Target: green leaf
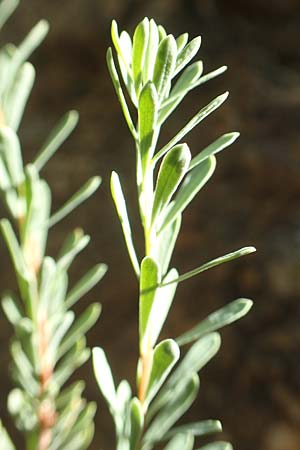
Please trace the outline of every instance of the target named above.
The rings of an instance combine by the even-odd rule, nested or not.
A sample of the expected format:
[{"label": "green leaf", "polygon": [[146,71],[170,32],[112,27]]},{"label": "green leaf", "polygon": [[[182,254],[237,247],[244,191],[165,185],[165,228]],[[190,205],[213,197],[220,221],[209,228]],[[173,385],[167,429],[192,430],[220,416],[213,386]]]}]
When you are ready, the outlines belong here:
[{"label": "green leaf", "polygon": [[178,426],[169,430],[165,437],[167,439],[179,433],[185,434],[188,433],[194,436],[201,436],[213,433],[217,433],[222,431],[222,426],[220,421],[216,420],[207,420],[203,421],[195,422],[182,425]]},{"label": "green leaf", "polygon": [[190,407],[196,398],[199,388],[199,376],[191,369],[188,376],[172,390],[171,398],[165,405],[157,415],[149,427],[144,436],[144,445],[142,448],[148,448],[147,446],[152,443],[162,440],[165,435],[168,431],[177,421]]},{"label": "green leaf", "polygon": [[171,149],[166,155],[163,160],[158,174],[154,197],[151,223],[154,224],[156,219],[159,215],[167,206],[172,196],[176,191],[188,168],[191,159],[191,155],[187,144],[179,144]]},{"label": "green leaf", "polygon": [[154,20],[152,18],[149,23],[149,40],[147,49],[145,57],[144,67],[143,71],[144,83],[147,83],[147,81],[152,80],[153,76],[155,62],[159,44],[159,34],[157,26]]},{"label": "green leaf", "polygon": [[139,145],[140,153],[141,155],[142,169],[145,174],[148,164],[153,155],[155,143],[155,131],[157,119],[158,103],[157,93],[154,85],[150,80],[142,89],[139,97],[138,114]]},{"label": "green leaf", "polygon": [[189,37],[188,33],[184,33],[182,34],[176,38],[177,50],[178,55],[183,49],[186,45],[188,41],[188,37]]},{"label": "green leaf", "polygon": [[119,43],[121,48],[122,54],[117,54],[119,66],[125,86],[126,86],[128,93],[132,101],[135,106],[137,105],[137,100],[133,81],[132,76],[131,64],[132,56],[132,43],[130,35],[126,31],[122,31],[122,32],[119,38]]},{"label": "green leaf", "polygon": [[137,448],[142,434],[144,422],[144,415],[142,406],[138,398],[134,397],[131,401],[130,406],[130,421],[131,425],[130,438],[130,450],[136,450]]},{"label": "green leaf", "polygon": [[61,358],[89,329],[93,326],[98,319],[100,315],[101,311],[101,307],[99,303],[95,303],[88,306],[85,311],[81,314],[64,338],[61,344],[58,352],[57,359]]},{"label": "green leaf", "polygon": [[153,81],[155,85],[158,95],[159,100],[162,101],[167,94],[170,88],[171,79],[175,68],[176,60],[177,49],[176,42],[173,36],[169,35],[162,40],[159,45],[157,53],[153,76]]},{"label": "green leaf", "polygon": [[97,264],[86,273],[75,285],[70,291],[67,296],[65,302],[65,308],[69,308],[94,287],[102,278],[105,274],[107,270],[107,266],[104,264]]},{"label": "green leaf", "polygon": [[15,341],[11,346],[11,354],[14,366],[13,374],[15,378],[20,384],[23,389],[30,395],[34,397],[38,396],[40,386],[35,378],[33,371],[33,368],[27,356],[24,352],[19,342]]},{"label": "green leaf", "polygon": [[35,70],[31,63],[26,62],[21,66],[16,75],[16,77],[6,96],[4,103],[5,119],[6,124],[14,130],[17,130],[19,126],[25,107],[28,98],[32,88],[34,82],[35,76]]},{"label": "green leaf", "polygon": [[214,111],[220,106],[224,103],[228,96],[228,92],[227,92],[217,97],[211,102],[206,106],[199,111],[186,125],[181,129],[171,141],[167,144],[154,156],[153,161],[155,163],[176,144],[183,139],[183,137],[187,134],[210,114]]},{"label": "green leaf", "polygon": [[175,388],[183,383],[185,383],[191,372],[197,372],[205,366],[213,357],[218,351],[220,347],[221,341],[220,335],[217,333],[212,333],[205,336],[194,343],[168,380],[155,400],[150,407],[148,414],[149,419],[161,409],[167,403],[173,399],[173,392]]},{"label": "green leaf", "polygon": [[197,450],[233,450],[233,448],[231,444],[223,441],[219,441],[217,442],[211,443],[201,447],[201,448]]},{"label": "green leaf", "polygon": [[14,295],[9,293],[5,293],[3,296],[2,301],[2,308],[7,318],[12,325],[16,325],[19,323],[23,316],[23,312],[20,305],[18,300],[17,299]]},{"label": "green leaf", "polygon": [[77,255],[79,253],[87,246],[90,241],[90,236],[86,235],[83,235],[79,233],[76,236],[76,229],[73,235],[74,241],[69,243],[70,247],[68,249],[67,247],[63,248],[63,251],[57,262],[58,267],[62,270],[67,270]]},{"label": "green leaf", "polygon": [[139,264],[133,242],[131,228],[128,216],[126,204],[120,181],[119,177],[117,173],[113,171],[111,175],[111,191],[112,195],[116,208],[117,212],[122,228],[128,252],[132,265],[137,276],[139,276],[140,269],[139,268]]},{"label": "green leaf", "polygon": [[181,51],[178,55],[177,58],[176,63],[176,67],[173,76],[176,76],[191,60],[197,53],[201,45],[201,39],[200,35],[189,42]]},{"label": "green leaf", "polygon": [[133,38],[132,61],[132,67],[134,83],[136,94],[138,99],[141,90],[142,84],[144,67],[149,38],[149,19],[144,17],[144,20],[138,24],[135,30]]},{"label": "green leaf", "polygon": [[121,85],[117,71],[114,62],[111,48],[108,48],[107,52],[106,57],[107,64],[112,81],[119,101],[128,127],[135,140],[137,135],[126,101],[125,97],[123,93]]},{"label": "green leaf", "polygon": [[83,336],[82,338],[80,338],[61,360],[56,367],[52,380],[52,388],[56,387],[57,393],[63,384],[64,384],[77,368],[84,364],[88,359],[90,355],[90,350],[86,346],[86,340]]},{"label": "green leaf", "polygon": [[24,173],[23,168],[22,155],[19,140],[15,132],[10,128],[6,126],[0,126],[0,154],[4,160],[11,180],[11,184],[16,187],[20,185],[24,180]]},{"label": "green leaf", "polygon": [[160,125],[164,122],[181,102],[185,96],[190,90],[191,85],[201,76],[203,69],[203,65],[201,61],[197,61],[185,69],[174,86],[168,98],[164,101],[160,110],[159,115],[158,121]]},{"label": "green leaf", "polygon": [[176,219],[158,235],[157,238],[158,243],[155,249],[154,257],[159,262],[162,271],[162,275],[165,275],[168,269],[169,265],[181,226],[181,214]]},{"label": "green leaf", "polygon": [[[0,28],[1,28],[12,14],[17,7],[20,1],[16,0],[2,0],[0,4]],[[3,434],[5,430],[1,427],[1,421],[0,424],[0,429]],[[9,450],[11,449],[6,449],[5,446],[0,446],[0,448],[3,448],[3,450]],[[1,441],[1,436],[0,438],[0,443]]]},{"label": "green leaf", "polygon": [[[118,26],[117,22],[113,19],[111,26],[111,34],[112,40],[118,55],[121,58],[124,65],[126,69],[127,73],[131,73],[130,64],[131,66],[131,51],[130,54],[126,51],[129,47],[124,46],[124,38],[119,37]],[[121,35],[123,34],[125,32],[122,32]],[[127,40],[128,42],[128,37]],[[131,43],[131,38],[130,41]]]},{"label": "green leaf", "polygon": [[227,70],[227,66],[221,66],[220,68],[216,69],[215,70],[204,75],[198,80],[193,83],[190,88],[190,90],[191,90],[201,85],[222,74]]},{"label": "green leaf", "polygon": [[101,183],[101,177],[96,176],[89,179],[70,199],[55,213],[50,217],[48,224],[48,226],[51,227],[61,220],[92,195],[97,190]]},{"label": "green leaf", "polygon": [[173,281],[167,283],[163,283],[164,287],[165,286],[174,282],[178,283],[184,281],[197,275],[203,272],[219,265],[230,261],[238,258],[252,253],[256,251],[255,247],[249,246],[250,247],[245,247],[233,252],[217,258],[206,263],[202,265],[197,268],[185,273],[185,274],[181,275]]},{"label": "green leaf", "polygon": [[196,166],[202,162],[209,157],[221,151],[231,145],[239,137],[240,133],[234,132],[233,133],[229,133],[225,134],[220,137],[215,141],[209,145],[204,149],[196,156],[192,159],[190,163],[189,170],[191,170]]},{"label": "green leaf", "polygon": [[49,29],[49,23],[45,20],[40,20],[34,27],[18,47],[18,60],[21,63],[26,61],[33,52],[41,43],[44,39],[47,34]]},{"label": "green leaf", "polygon": [[151,371],[144,404],[146,409],[150,403],[157,393],[169,374],[172,369],[178,360],[180,355],[180,351],[178,346],[174,340],[170,339],[166,339],[158,344],[154,349],[152,367]]},{"label": "green leaf", "polygon": [[93,349],[93,364],[95,377],[102,394],[107,402],[109,406],[112,413],[114,412],[116,404],[116,391],[112,373],[104,351],[101,347],[97,347]]},{"label": "green leaf", "polygon": [[139,329],[140,347],[142,354],[149,342],[147,342],[151,335],[151,330],[148,329],[148,324],[151,312],[152,307],[155,297],[156,290],[152,287],[157,286],[160,280],[159,268],[156,262],[150,257],[146,256],[142,261],[141,265],[140,282],[140,290],[139,313]]},{"label": "green leaf", "polygon": [[71,110],[64,115],[51,132],[46,141],[41,148],[38,153],[33,162],[34,166],[36,167],[37,171],[41,170],[47,162],[54,154],[64,142],[72,132],[76,126],[78,122],[78,112],[74,110]]},{"label": "green leaf", "polygon": [[188,174],[178,192],[174,200],[173,206],[169,210],[160,227],[159,233],[173,222],[184,210],[210,178],[214,172],[216,165],[216,160],[213,155],[205,160],[197,166]]},{"label": "green leaf", "polygon": [[184,345],[194,341],[198,339],[202,336],[211,332],[219,329],[238,320],[248,313],[254,303],[250,299],[241,298],[232,302],[220,309],[216,311],[211,314],[197,325],[190,330],[179,337],[175,341],[180,345]]},{"label": "green leaf", "polygon": [[167,34],[165,29],[162,25],[158,25],[159,38],[160,42],[165,38],[166,38]]},{"label": "green leaf", "polygon": [[[7,432],[3,426],[1,420],[0,422],[0,448],[3,450],[15,450],[15,448]],[[0,16],[2,19],[1,14],[1,9],[0,12]],[[8,3],[6,0],[5,3]],[[17,3],[16,1],[15,3]]]},{"label": "green leaf", "polygon": [[194,439],[192,435],[187,433],[183,433],[185,434],[179,434],[175,436],[172,438],[164,449],[165,450],[191,450],[193,449]]},{"label": "green leaf", "polygon": [[[166,286],[158,289],[156,291],[154,300],[152,304],[150,315],[148,321],[148,327],[150,331],[150,340],[152,348],[156,343],[169,312],[171,306],[173,301],[177,286],[176,282],[171,284]],[[164,279],[164,282],[172,281],[178,277],[178,273],[176,269],[171,269]]]}]

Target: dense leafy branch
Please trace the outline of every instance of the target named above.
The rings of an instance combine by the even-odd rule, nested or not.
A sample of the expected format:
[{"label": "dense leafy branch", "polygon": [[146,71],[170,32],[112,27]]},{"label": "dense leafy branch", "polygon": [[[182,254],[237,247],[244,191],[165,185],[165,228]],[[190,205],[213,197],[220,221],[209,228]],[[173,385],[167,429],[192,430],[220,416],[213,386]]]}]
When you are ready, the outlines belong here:
[{"label": "dense leafy branch", "polygon": [[[235,141],[240,133],[233,132],[223,135],[194,157],[183,139],[190,131],[224,103],[229,93],[219,95],[187,122],[170,141],[161,148],[157,148],[161,129],[174,110],[191,90],[224,72],[226,66],[204,75],[202,60],[190,63],[200,48],[201,38],[197,37],[189,41],[187,32],[176,38],[151,19],[145,18],[136,28],[132,37],[125,31],[119,33],[117,23],[113,20],[111,32],[117,58],[110,47],[107,52],[108,69],[128,127],[133,137],[136,151],[136,182],[141,223],[144,231],[144,249],[142,257],[137,254],[126,206],[126,202],[118,174],[113,172],[111,178],[111,191],[122,227],[129,256],[135,273],[139,281],[139,348],[140,354],[137,369],[136,397],[132,394],[129,383],[124,379],[116,389],[111,371],[103,349],[99,348],[94,349],[94,367],[97,380],[114,418],[118,450],[151,450],[160,441],[168,440],[164,450],[193,450],[195,437],[221,431],[221,423],[215,420],[196,422],[174,427],[175,423],[190,407],[196,398],[199,386],[198,372],[216,353],[220,346],[220,336],[216,330],[244,316],[253,305],[250,299],[237,299],[202,321],[192,329],[176,339],[167,339],[157,343],[160,334],[172,304],[178,283],[223,263],[255,251],[254,247],[246,247],[208,262],[184,274],[169,266],[180,228],[183,213],[190,203],[211,177],[216,167],[216,155]],[[230,443],[216,442],[200,448],[207,450],[230,450]],[[181,356],[180,346],[192,343],[191,347]],[[128,98],[133,103],[130,107],[127,102]],[[157,176],[155,169],[160,162]]]}]

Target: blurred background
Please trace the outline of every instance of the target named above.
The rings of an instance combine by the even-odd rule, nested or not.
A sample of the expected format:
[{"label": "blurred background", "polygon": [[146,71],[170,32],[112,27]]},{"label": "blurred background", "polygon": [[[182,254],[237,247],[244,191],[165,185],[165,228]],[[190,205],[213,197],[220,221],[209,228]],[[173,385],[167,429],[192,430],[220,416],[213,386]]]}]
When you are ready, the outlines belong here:
[{"label": "blurred background", "polygon": [[[220,352],[202,372],[199,398],[185,420],[221,418],[225,431],[223,437],[240,450],[300,450],[300,179],[299,175],[300,155],[300,0],[280,0],[156,0],[148,2],[137,0],[66,0],[62,1],[24,0],[1,34],[1,43],[18,42],[40,18],[46,18],[51,24],[50,34],[32,59],[37,71],[37,78],[20,132],[26,161],[30,161],[55,123],[65,111],[75,108],[80,112],[80,123],[72,136],[42,173],[53,188],[54,210],[60,205],[90,176],[100,173],[104,182],[95,196],[50,232],[48,254],[55,255],[67,231],[79,225],[92,236],[92,242],[72,268],[73,281],[95,262],[106,262],[110,270],[103,280],[78,307],[79,312],[90,301],[101,301],[104,313],[89,335],[89,344],[104,346],[118,382],[126,376],[134,384],[137,349],[137,288],[109,192],[109,177],[112,169],[119,171],[127,197],[135,234],[141,236],[136,213],[136,196],[134,186],[134,149],[106,69],[105,52],[110,40],[110,21],[115,17],[122,28],[131,32],[138,21],[145,16],[153,17],[175,35],[188,31],[191,37],[202,34],[203,42],[199,55],[207,72],[225,64],[229,69],[224,75],[193,91],[167,124],[163,139],[168,139],[202,106],[228,89],[231,95],[225,105],[194,130],[186,139],[194,155],[222,133],[239,130],[242,135],[235,145],[219,155],[216,173],[185,214],[183,227],[173,261],[182,273],[210,259],[247,245],[257,246],[257,253],[219,267],[181,285],[165,330],[164,336],[177,336],[211,312],[236,298],[244,296],[255,300],[254,308],[246,318],[222,331],[223,344]],[[91,450],[110,450],[114,448],[113,431],[111,420],[94,380],[90,362],[75,374],[87,380],[86,396],[98,402],[96,433]],[[22,442],[6,414],[6,394],[12,386],[8,375],[9,355],[6,347],[12,331],[1,314],[0,340],[2,369],[0,375],[1,394],[0,414],[21,449]],[[0,249],[1,259],[0,282],[1,290],[15,285],[6,250],[1,240]]]}]

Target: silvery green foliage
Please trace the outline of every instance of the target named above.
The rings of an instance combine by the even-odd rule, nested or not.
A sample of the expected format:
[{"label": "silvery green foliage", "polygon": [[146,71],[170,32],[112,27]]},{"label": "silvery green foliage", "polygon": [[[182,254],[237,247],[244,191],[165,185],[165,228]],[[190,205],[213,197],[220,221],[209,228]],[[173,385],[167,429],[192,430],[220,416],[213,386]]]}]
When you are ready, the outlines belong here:
[{"label": "silvery green foliage", "polygon": [[[99,177],[92,178],[69,199],[58,211],[51,213],[51,190],[46,181],[39,174],[45,164],[61,145],[76,126],[78,115],[74,110],[67,113],[50,134],[32,163],[24,165],[21,145],[18,135],[18,129],[35,77],[35,69],[27,59],[44,38],[48,30],[48,24],[42,20],[31,31],[20,45],[7,44],[0,51],[0,183],[1,195],[11,219],[2,219],[0,223],[1,230],[11,256],[20,293],[5,292],[2,299],[3,310],[14,331],[11,345],[12,373],[16,387],[8,396],[8,408],[15,420],[16,425],[24,434],[26,450],[85,450],[91,441],[94,429],[93,420],[96,408],[94,402],[88,403],[82,396],[85,384],[79,380],[65,388],[65,383],[77,368],[88,359],[90,351],[86,346],[85,334],[98,318],[100,313],[100,305],[96,303],[90,306],[77,318],[72,310],[73,305],[102,278],[106,270],[105,264],[99,264],[94,267],[69,289],[68,282],[68,270],[74,259],[88,245],[90,238],[80,229],[74,230],[65,240],[56,259],[45,254],[49,229],[95,192],[101,181]],[[17,6],[17,0],[3,0],[0,4],[0,24],[2,25]],[[0,425],[0,450],[13,450],[14,446],[4,428]]]},{"label": "silvery green foliage", "polygon": [[[182,141],[188,133],[226,100],[228,93],[219,95],[187,122],[170,141],[159,148],[158,141],[161,129],[174,110],[191,90],[224,72],[226,66],[204,75],[202,61],[190,62],[199,50],[201,42],[200,36],[190,40],[186,33],[176,38],[151,19],[145,18],[136,28],[132,37],[125,31],[119,33],[117,23],[113,20],[111,32],[116,57],[110,47],[107,53],[108,69],[127,124],[134,140],[136,159],[136,181],[139,209],[145,244],[143,255],[137,254],[127,211],[126,201],[118,174],[113,172],[111,178],[111,190],[122,228],[131,263],[139,282],[139,347],[140,355],[137,367],[137,378],[136,395],[132,394],[129,384],[125,379],[116,387],[104,350],[98,347],[94,349],[94,367],[97,381],[115,422],[117,450],[150,450],[163,440],[166,450],[193,450],[195,438],[208,434],[221,431],[221,423],[215,419],[176,426],[177,422],[192,405],[199,389],[199,372],[219,350],[221,339],[216,330],[246,315],[252,305],[252,301],[247,299],[237,299],[211,315],[178,338],[159,341],[159,336],[172,304],[178,283],[218,265],[255,251],[254,247],[246,247],[208,262],[184,274],[180,274],[170,263],[184,212],[192,200],[211,177],[216,167],[216,155],[235,141],[239,134],[234,132],[222,135],[193,158],[187,144]],[[219,441],[200,448],[214,450],[231,450],[231,444]],[[188,344],[189,349],[182,351],[181,347]]]}]

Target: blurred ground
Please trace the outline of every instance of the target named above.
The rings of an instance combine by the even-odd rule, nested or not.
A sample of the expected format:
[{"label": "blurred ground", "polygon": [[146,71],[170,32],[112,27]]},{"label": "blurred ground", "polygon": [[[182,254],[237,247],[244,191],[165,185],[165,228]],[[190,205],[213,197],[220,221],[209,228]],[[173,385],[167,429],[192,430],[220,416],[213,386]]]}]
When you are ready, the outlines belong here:
[{"label": "blurred ground", "polygon": [[[223,350],[202,373],[200,396],[188,418],[220,418],[224,425],[225,435],[240,450],[300,450],[300,353],[299,301],[300,291],[300,179],[299,175],[300,153],[300,52],[299,41],[300,0],[271,0],[267,3],[256,0],[195,0],[133,1],[67,0],[61,2],[41,0],[24,0],[1,36],[1,42],[18,41],[41,16],[51,21],[51,31],[47,40],[32,59],[37,69],[37,80],[21,130],[25,155],[28,162],[61,114],[72,107],[80,110],[80,126],[43,172],[53,189],[55,209],[91,175],[102,174],[103,185],[97,195],[52,232],[48,253],[55,253],[67,230],[80,224],[92,237],[92,244],[74,267],[73,280],[94,262],[106,261],[110,270],[104,281],[85,300],[100,300],[103,306],[103,313],[98,325],[89,334],[89,345],[99,344],[105,348],[118,378],[128,377],[133,381],[137,354],[136,336],[137,287],[129,265],[109,193],[109,176],[112,169],[119,171],[125,185],[131,212],[136,207],[133,177],[134,151],[105,67],[105,51],[109,43],[110,20],[114,17],[129,31],[145,15],[153,17],[175,35],[188,31],[191,36],[202,34],[203,44],[200,54],[207,72],[224,64],[230,68],[224,76],[207,84],[190,96],[168,124],[165,137],[173,135],[192,114],[212,98],[228,89],[231,93],[229,102],[188,136],[188,141],[194,154],[225,131],[240,130],[241,138],[233,147],[219,156],[216,174],[186,214],[174,261],[179,270],[183,272],[209,259],[246,245],[255,245],[258,250],[256,254],[214,270],[181,286],[165,332],[166,336],[176,336],[210,312],[239,296],[254,298],[255,306],[247,318],[223,331]],[[88,378],[87,397],[98,400],[96,435],[92,449],[113,450],[112,426],[103,401],[100,397],[89,364],[76,374]],[[1,316],[1,416],[5,421],[5,399],[10,383],[6,368],[10,359],[5,347],[11,331]],[[4,247],[1,242],[1,285],[4,290],[14,283]],[[136,232],[141,232],[134,220]]]}]

